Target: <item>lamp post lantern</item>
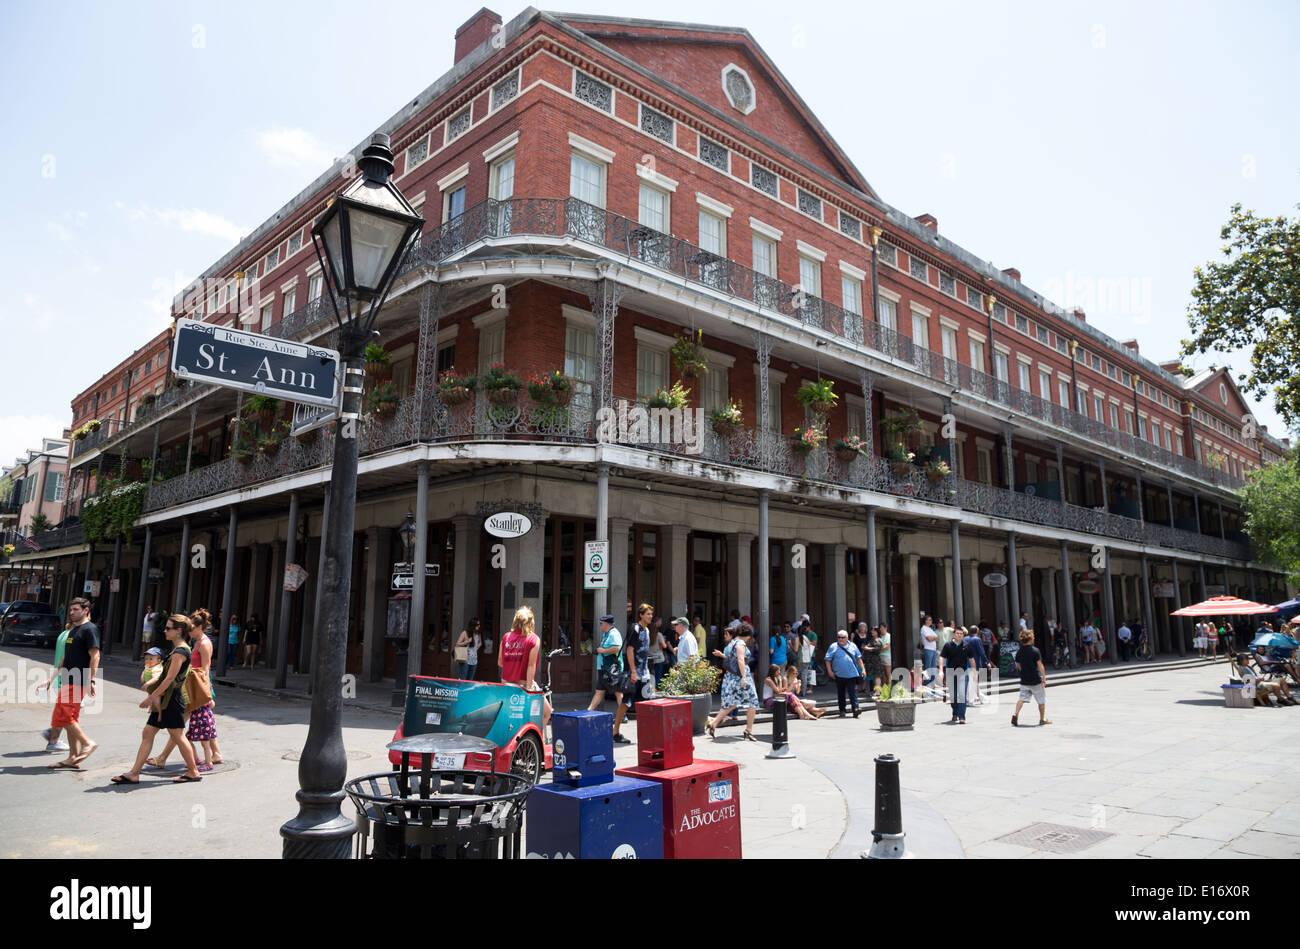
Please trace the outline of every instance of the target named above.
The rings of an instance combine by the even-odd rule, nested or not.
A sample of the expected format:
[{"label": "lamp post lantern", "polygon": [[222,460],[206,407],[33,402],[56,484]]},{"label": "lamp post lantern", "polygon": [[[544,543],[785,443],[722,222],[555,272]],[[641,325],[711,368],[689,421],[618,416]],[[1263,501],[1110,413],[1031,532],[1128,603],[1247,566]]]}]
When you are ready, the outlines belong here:
[{"label": "lamp post lantern", "polygon": [[319,628],[321,660],[313,664],[313,690],[309,730],[299,763],[299,814],[281,827],[284,858],[349,858],[355,823],[341,813],[347,765],[341,730],[342,693],[349,608],[358,459],[357,426],[363,377],[362,355],[406,248],[425,222],[390,180],[394,167],[387,134],[376,134],[357,163],[361,174],[336,196],[311,231],[339,329],[339,349],[344,375],[335,438],[322,588],[324,608]]}]

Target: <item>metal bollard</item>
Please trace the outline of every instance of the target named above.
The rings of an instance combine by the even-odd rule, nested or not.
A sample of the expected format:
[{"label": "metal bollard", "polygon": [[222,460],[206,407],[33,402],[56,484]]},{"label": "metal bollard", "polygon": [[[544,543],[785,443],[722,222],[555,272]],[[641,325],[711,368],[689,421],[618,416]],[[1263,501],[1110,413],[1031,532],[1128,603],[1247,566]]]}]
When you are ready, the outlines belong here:
[{"label": "metal bollard", "polygon": [[788,743],[787,712],[787,701],[784,695],[775,698],[773,708],[773,728],[772,749],[766,756],[767,758],[778,759],[793,758],[797,757],[791,750]]},{"label": "metal bollard", "polygon": [[869,859],[899,859],[908,857],[905,848],[905,835],[902,827],[899,776],[899,760],[892,753],[875,757],[876,771],[875,796],[875,827],[872,832],[873,843],[869,851],[862,853],[861,857]]}]

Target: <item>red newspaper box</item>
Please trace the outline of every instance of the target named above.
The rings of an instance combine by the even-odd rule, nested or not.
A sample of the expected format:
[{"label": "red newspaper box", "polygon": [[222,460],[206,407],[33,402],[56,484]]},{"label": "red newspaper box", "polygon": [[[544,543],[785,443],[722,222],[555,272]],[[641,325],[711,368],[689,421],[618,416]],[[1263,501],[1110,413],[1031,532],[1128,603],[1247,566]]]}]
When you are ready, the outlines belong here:
[{"label": "red newspaper box", "polygon": [[615,774],[657,782],[663,785],[664,859],[740,859],[742,855],[738,765],[730,762],[695,760],[691,765],[665,770],[642,767],[617,769]]},{"label": "red newspaper box", "polygon": [[673,769],[691,764],[693,760],[693,748],[691,718],[691,702],[680,699],[656,699],[637,703],[638,764],[642,767],[658,769]]}]

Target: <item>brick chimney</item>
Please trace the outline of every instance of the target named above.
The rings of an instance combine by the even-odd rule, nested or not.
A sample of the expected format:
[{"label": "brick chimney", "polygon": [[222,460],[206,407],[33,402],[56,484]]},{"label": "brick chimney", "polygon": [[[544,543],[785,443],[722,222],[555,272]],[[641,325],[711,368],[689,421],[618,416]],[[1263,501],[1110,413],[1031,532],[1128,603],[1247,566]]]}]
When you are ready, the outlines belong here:
[{"label": "brick chimney", "polygon": [[482,8],[461,26],[455,32],[455,52],[453,65],[459,62],[484,42],[491,38],[495,27],[499,27],[503,23],[501,16],[486,8]]},{"label": "brick chimney", "polygon": [[914,219],[919,223],[936,234],[938,231],[938,223],[936,218],[932,215],[928,213],[923,213]]},{"label": "brick chimney", "polygon": [[1017,282],[1021,282],[1021,274],[1019,270],[1013,267],[1012,267],[1002,269],[1002,273]]},{"label": "brick chimney", "polygon": [[1175,374],[1181,372],[1181,362],[1178,360],[1170,360],[1159,364],[1160,368]]},{"label": "brick chimney", "polygon": [[1086,313],[1082,308],[1076,307],[1073,311],[1073,315],[1080,321],[1086,322]]},{"label": "brick chimney", "polygon": [[1140,355],[1139,345],[1136,339],[1130,339],[1128,340],[1122,341],[1122,345],[1135,353]]}]

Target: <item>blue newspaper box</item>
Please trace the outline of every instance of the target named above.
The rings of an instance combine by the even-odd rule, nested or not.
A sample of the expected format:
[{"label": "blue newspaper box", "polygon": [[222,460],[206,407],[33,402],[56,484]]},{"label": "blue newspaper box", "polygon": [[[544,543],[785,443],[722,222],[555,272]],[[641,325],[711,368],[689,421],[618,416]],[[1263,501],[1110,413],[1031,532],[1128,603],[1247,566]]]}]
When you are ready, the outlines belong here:
[{"label": "blue newspaper box", "polygon": [[664,832],[661,787],[658,783],[634,778],[614,777],[605,783],[580,787],[556,783],[535,786],[529,795],[526,810],[526,855],[531,858],[568,859],[662,859]]},{"label": "blue newspaper box", "polygon": [[612,716],[607,711],[582,711],[555,713],[551,720],[553,738],[552,753],[554,783],[574,787],[585,787],[610,781],[613,777],[614,766],[612,728]]}]

